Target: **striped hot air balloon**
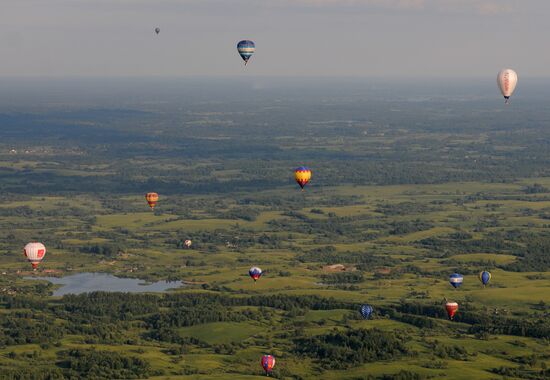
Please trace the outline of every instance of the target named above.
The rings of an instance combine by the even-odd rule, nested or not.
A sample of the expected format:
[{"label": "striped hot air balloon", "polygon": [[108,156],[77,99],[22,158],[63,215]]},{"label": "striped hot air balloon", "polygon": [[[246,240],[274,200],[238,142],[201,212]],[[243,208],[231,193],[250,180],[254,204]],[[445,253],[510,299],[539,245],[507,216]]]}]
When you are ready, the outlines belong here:
[{"label": "striped hot air balloon", "polygon": [[445,305],[446,310],[449,318],[451,320],[453,320],[455,315],[458,310],[458,303],[454,302],[447,302]]},{"label": "striped hot air balloon", "polygon": [[363,304],[360,310],[361,314],[362,315],[364,319],[369,319],[371,316],[373,312],[373,307],[369,305],[365,304],[364,306]]},{"label": "striped hot air balloon", "polygon": [[511,69],[504,69],[499,72],[497,79],[497,83],[502,94],[505,99],[505,103],[507,104],[516,87],[518,79],[517,73]]},{"label": "striped hot air balloon", "polygon": [[148,203],[151,209],[153,210],[157,203],[159,198],[158,194],[154,192],[150,192],[145,195],[146,200]]},{"label": "striped hot air balloon", "polygon": [[479,280],[482,282],[483,286],[486,286],[489,282],[491,279],[491,273],[487,271],[481,271],[479,275]]},{"label": "striped hot air balloon", "polygon": [[251,269],[250,267],[249,274],[250,276],[254,281],[255,282],[260,278],[263,273],[261,269],[258,267],[252,267]]},{"label": "striped hot air balloon", "polygon": [[24,254],[28,260],[31,264],[34,270],[36,270],[39,264],[43,259],[46,253],[46,248],[42,243],[36,242],[29,242],[24,248]]},{"label": "striped hot air balloon", "polygon": [[294,172],[296,182],[300,185],[302,191],[304,190],[304,186],[309,183],[310,179],[311,179],[312,173],[310,169],[304,166],[302,166],[295,169]]},{"label": "striped hot air balloon", "polygon": [[455,288],[457,288],[461,286],[463,282],[463,276],[457,273],[453,273],[450,277],[449,280],[450,284]]},{"label": "striped hot air balloon", "polygon": [[238,52],[241,57],[244,60],[245,66],[255,51],[255,44],[253,41],[249,40],[242,40],[238,42],[237,47]]},{"label": "striped hot air balloon", "polygon": [[261,365],[264,370],[266,373],[267,376],[272,370],[275,365],[276,361],[273,355],[263,355],[261,361]]}]

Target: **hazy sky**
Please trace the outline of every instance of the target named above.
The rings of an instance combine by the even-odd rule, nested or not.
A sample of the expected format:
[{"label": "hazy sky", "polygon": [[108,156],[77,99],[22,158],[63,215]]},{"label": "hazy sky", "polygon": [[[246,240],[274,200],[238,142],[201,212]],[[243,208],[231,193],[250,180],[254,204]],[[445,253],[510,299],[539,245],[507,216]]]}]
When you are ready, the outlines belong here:
[{"label": "hazy sky", "polygon": [[[102,0],[0,0],[0,77],[23,76],[208,76],[245,75],[243,66],[235,47],[237,41],[246,38],[256,41],[257,51],[246,69],[246,75],[304,76],[423,77],[427,76],[474,77],[494,76],[501,67],[514,67],[521,77],[550,77],[550,0]],[[161,28],[160,36],[156,36],[153,29],[157,26]]]}]

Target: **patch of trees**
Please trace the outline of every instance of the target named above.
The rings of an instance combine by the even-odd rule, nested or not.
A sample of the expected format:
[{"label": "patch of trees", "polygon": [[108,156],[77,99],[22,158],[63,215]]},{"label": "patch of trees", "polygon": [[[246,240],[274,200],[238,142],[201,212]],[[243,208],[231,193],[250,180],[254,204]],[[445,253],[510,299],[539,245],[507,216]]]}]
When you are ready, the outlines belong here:
[{"label": "patch of trees", "polygon": [[95,245],[82,246],[78,249],[81,253],[104,256],[109,257],[113,257],[117,256],[120,252],[124,252],[125,248],[119,245],[105,244],[93,244]]},{"label": "patch of trees", "polygon": [[392,228],[389,233],[392,235],[399,235],[412,233],[420,231],[427,230],[433,227],[433,224],[417,219],[413,221],[406,221],[394,222],[390,224]]},{"label": "patch of trees", "polygon": [[48,343],[60,339],[63,335],[63,330],[59,325],[54,322],[53,318],[34,314],[29,312],[18,312],[11,314],[0,314],[0,346],[7,346],[34,343]]},{"label": "patch of trees", "polygon": [[299,338],[294,340],[294,353],[312,358],[319,359],[319,363],[322,367],[332,369],[344,369],[355,366],[374,361],[396,359],[408,353],[408,351],[404,344],[403,336],[373,328],[374,329],[359,329],[343,331],[334,331],[326,334],[309,337]]},{"label": "patch of trees", "polygon": [[23,369],[1,368],[1,378],[4,380],[65,380],[66,378],[60,368],[33,368],[32,366],[28,366]]},{"label": "patch of trees", "polygon": [[515,378],[533,380],[546,380],[550,378],[550,369],[540,369],[542,370],[529,369],[524,366],[514,367],[506,367],[502,366],[497,368],[492,368],[491,372],[507,378]]},{"label": "patch of trees", "polygon": [[62,370],[65,376],[72,378],[105,379],[136,379],[147,378],[151,373],[150,365],[145,361],[137,357],[132,357],[124,356],[116,352],[110,351],[75,349],[58,353],[59,361],[57,364]]},{"label": "patch of trees", "polygon": [[389,216],[393,216],[414,215],[431,212],[437,210],[435,207],[431,207],[417,202],[403,202],[395,204],[383,204],[377,207],[375,211]]},{"label": "patch of trees", "polygon": [[530,240],[525,248],[517,251],[518,260],[509,264],[500,266],[505,270],[519,272],[531,272],[546,271],[550,270],[550,236],[540,236]]}]

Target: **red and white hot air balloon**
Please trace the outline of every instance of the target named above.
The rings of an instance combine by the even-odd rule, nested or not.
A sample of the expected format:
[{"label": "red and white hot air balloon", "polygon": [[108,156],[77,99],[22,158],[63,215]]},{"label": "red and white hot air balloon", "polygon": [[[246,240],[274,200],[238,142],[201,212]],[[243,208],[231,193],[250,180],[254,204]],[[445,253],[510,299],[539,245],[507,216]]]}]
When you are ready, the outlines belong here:
[{"label": "red and white hot air balloon", "polygon": [[517,73],[511,69],[504,69],[499,72],[497,79],[497,83],[499,87],[501,92],[505,99],[505,103],[508,103],[510,97],[513,93],[516,87],[518,79]]},{"label": "red and white hot air balloon", "polygon": [[455,315],[458,310],[458,303],[454,302],[447,302],[445,306],[448,316],[450,320],[453,320]]},{"label": "red and white hot air balloon", "polygon": [[29,242],[24,248],[24,254],[32,265],[33,269],[36,270],[39,264],[43,259],[46,253],[46,248],[42,243],[36,242]]}]

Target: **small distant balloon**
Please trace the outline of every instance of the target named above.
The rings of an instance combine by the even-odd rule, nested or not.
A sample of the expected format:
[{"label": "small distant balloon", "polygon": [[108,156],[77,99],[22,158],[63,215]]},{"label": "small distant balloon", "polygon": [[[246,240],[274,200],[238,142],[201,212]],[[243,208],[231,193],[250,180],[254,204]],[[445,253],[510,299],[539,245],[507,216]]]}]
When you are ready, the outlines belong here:
[{"label": "small distant balloon", "polygon": [[311,178],[312,174],[311,170],[309,168],[302,166],[303,167],[299,167],[294,170],[295,178],[296,181],[300,186],[303,192],[305,186],[308,184]]},{"label": "small distant balloon", "polygon": [[160,28],[158,27],[155,28],[155,33],[158,35],[160,32]]},{"label": "small distant balloon", "polygon": [[29,262],[32,264],[33,270],[37,269],[39,264],[43,259],[46,253],[46,248],[42,243],[36,242],[29,242],[24,248],[24,254]]},{"label": "small distant balloon", "polygon": [[450,320],[453,320],[455,315],[458,310],[458,303],[454,302],[447,302],[445,306],[448,316]]},{"label": "small distant balloon", "polygon": [[253,54],[254,54],[255,50],[255,44],[253,41],[249,40],[243,40],[238,42],[237,47],[238,52],[241,57],[244,61],[245,65],[246,65]]},{"label": "small distant balloon", "polygon": [[186,248],[190,248],[192,244],[192,240],[188,239],[187,238],[184,242],[184,244]]},{"label": "small distant balloon", "polygon": [[157,203],[159,198],[158,194],[154,192],[150,192],[145,195],[145,197],[147,202],[151,209],[153,210]]},{"label": "small distant balloon", "polygon": [[497,77],[497,83],[501,92],[505,99],[505,104],[509,103],[509,99],[512,95],[516,87],[518,79],[517,73],[511,69],[502,69],[499,73]]},{"label": "small distant balloon", "polygon": [[363,304],[360,310],[361,314],[362,315],[364,319],[369,319],[371,316],[373,312],[373,307],[369,305],[365,304],[364,306]]},{"label": "small distant balloon", "polygon": [[275,365],[275,359],[273,355],[263,355],[261,361],[261,365],[262,367],[266,373],[267,376],[272,370]]},{"label": "small distant balloon", "polygon": [[449,279],[450,284],[455,288],[457,288],[461,286],[463,282],[463,276],[457,273],[455,273],[451,275]]},{"label": "small distant balloon", "polygon": [[263,273],[261,269],[258,267],[252,267],[251,269],[250,267],[249,274],[250,276],[254,281],[255,282],[260,278]]},{"label": "small distant balloon", "polygon": [[490,272],[486,271],[482,271],[479,275],[479,279],[482,283],[484,287],[485,286],[488,284],[492,277]]}]

